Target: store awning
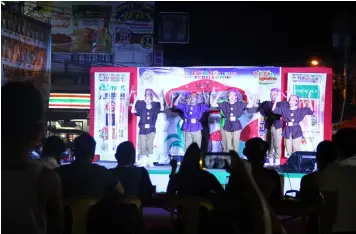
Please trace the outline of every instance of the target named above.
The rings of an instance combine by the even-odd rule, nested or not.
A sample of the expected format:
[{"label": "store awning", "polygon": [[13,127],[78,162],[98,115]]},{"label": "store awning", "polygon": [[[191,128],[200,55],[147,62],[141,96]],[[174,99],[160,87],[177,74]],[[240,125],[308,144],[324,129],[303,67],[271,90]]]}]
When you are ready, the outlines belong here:
[{"label": "store awning", "polygon": [[46,120],[49,121],[68,120],[68,121],[74,119],[89,119],[90,110],[72,109],[48,109],[46,115]]}]

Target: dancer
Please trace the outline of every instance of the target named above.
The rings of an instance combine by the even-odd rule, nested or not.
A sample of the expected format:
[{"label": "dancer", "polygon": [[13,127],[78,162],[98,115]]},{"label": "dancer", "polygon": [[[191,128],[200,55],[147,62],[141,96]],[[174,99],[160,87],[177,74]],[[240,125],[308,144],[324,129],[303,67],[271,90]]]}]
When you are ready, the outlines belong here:
[{"label": "dancer", "polygon": [[308,101],[309,107],[305,107],[299,108],[299,97],[293,94],[288,98],[288,102],[286,101],[281,102],[281,94],[280,91],[276,100],[273,105],[272,110],[274,114],[281,115],[286,122],[286,126],[283,131],[283,136],[285,140],[285,145],[287,153],[286,158],[290,157],[293,152],[299,151],[301,142],[303,135],[302,129],[300,123],[306,115],[313,115],[313,110],[312,105],[310,99],[310,92],[309,94]]},{"label": "dancer", "polygon": [[[138,139],[141,158],[141,162],[142,166],[152,167],[154,166],[153,162],[154,160],[153,153],[154,141],[156,130],[155,123],[156,125],[157,116],[160,112],[164,111],[164,99],[163,90],[159,97],[152,89],[146,89],[145,94],[145,100],[137,100],[137,95],[136,97],[131,112],[135,114],[141,118],[138,124],[139,130],[139,135]],[[159,102],[153,102],[153,97],[159,98]]]},{"label": "dancer", "polygon": [[185,150],[194,142],[198,144],[199,148],[201,147],[202,137],[202,132],[201,134],[202,127],[201,120],[205,112],[210,111],[210,109],[208,105],[204,103],[197,104],[198,93],[194,92],[188,92],[184,94],[188,103],[179,103],[183,96],[180,94],[174,103],[173,109],[175,109],[182,112],[182,117],[184,118],[184,122],[182,128],[184,132],[184,140]]},{"label": "dancer", "polygon": [[275,103],[278,96],[281,91],[277,88],[270,89],[270,97],[271,101],[266,101],[260,104],[259,109],[260,114],[264,117],[266,132],[266,140],[269,144],[268,154],[269,158],[269,164],[272,165],[276,165],[276,166],[280,165],[281,148],[282,136],[282,126],[281,115],[273,113],[272,108],[274,103]]},{"label": "dancer", "polygon": [[248,110],[249,113],[254,113],[258,109],[254,107],[254,102],[256,102],[257,95],[253,102],[248,97],[248,103],[243,102],[241,93],[237,90],[232,88],[228,90],[228,100],[220,102],[219,100],[221,93],[221,91],[213,100],[212,96],[216,93],[214,87],[212,91],[211,102],[211,107],[216,107],[220,109],[221,117],[222,118],[221,125],[221,131],[222,141],[224,152],[228,152],[233,149],[235,152],[239,152],[240,134],[241,134],[242,126],[238,118],[242,115],[245,110]]}]

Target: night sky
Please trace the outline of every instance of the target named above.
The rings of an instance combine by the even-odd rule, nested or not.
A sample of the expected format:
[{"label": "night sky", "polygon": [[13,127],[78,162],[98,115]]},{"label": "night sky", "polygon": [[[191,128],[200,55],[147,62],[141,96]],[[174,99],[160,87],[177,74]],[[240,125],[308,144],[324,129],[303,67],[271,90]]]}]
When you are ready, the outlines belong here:
[{"label": "night sky", "polygon": [[191,17],[190,34],[190,43],[186,45],[164,45],[165,61],[170,65],[180,66],[185,65],[223,65],[227,66],[236,65],[271,65],[300,66],[307,65],[311,58],[315,57],[329,62],[332,56],[332,23],[335,16],[345,11],[352,11],[356,9],[355,2],[224,2],[156,2],[157,10],[161,12],[189,12]]}]

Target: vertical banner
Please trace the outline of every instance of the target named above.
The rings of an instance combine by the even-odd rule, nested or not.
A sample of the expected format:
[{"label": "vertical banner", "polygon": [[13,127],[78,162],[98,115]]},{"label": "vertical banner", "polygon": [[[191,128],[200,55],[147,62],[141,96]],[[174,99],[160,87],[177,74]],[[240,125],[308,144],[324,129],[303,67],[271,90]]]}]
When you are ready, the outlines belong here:
[{"label": "vertical banner", "polygon": [[307,106],[307,102],[310,93],[310,97],[314,112],[314,114],[310,116],[306,116],[300,124],[303,132],[303,137],[301,146],[300,151],[316,151],[316,148],[319,143],[324,140],[324,118],[325,98],[326,82],[327,74],[319,73],[288,73],[288,95],[293,94],[297,95],[300,99],[299,106],[303,107]]},{"label": "vertical banner", "polygon": [[153,48],[154,20],[154,2],[146,1],[148,2],[114,2],[114,9],[115,13],[111,18],[114,36],[115,63],[123,64],[129,66],[152,66]]},{"label": "vertical banner", "polygon": [[100,160],[115,161],[114,154],[115,156],[116,148],[121,142],[128,140],[128,116],[129,112],[128,107],[128,103],[130,79],[130,73],[114,72],[94,72],[94,101],[94,111],[94,122],[94,129],[93,136],[97,143],[96,148],[96,154],[100,156]]},{"label": "vertical banner", "polygon": [[[282,86],[281,77],[281,68],[279,67],[264,67],[260,68],[256,68],[253,72],[253,76],[258,79],[259,85],[259,99],[261,104],[265,101],[271,101],[270,94],[271,89],[277,88],[281,90],[281,84]],[[264,117],[260,114],[259,121],[259,135],[262,139],[266,139],[266,129]]]},{"label": "vertical banner", "polygon": [[[259,92],[259,79],[253,73],[260,68],[248,67],[190,67],[186,68],[168,67],[161,67],[159,68],[139,68],[138,89],[138,99],[143,101],[145,89],[151,89],[158,93],[163,90],[165,97],[166,109],[163,113],[159,114],[156,124],[157,133],[155,139],[155,146],[154,153],[157,157],[158,161],[164,161],[167,155],[184,155],[184,144],[183,133],[181,129],[182,119],[179,114],[172,112],[170,108],[172,101],[180,94],[193,91],[198,93],[198,103],[205,103],[209,104],[209,98],[213,88],[215,88],[216,92],[221,92],[221,98],[226,98],[228,88],[236,88],[241,94],[244,101],[247,101],[247,95],[254,96]],[[203,130],[203,141],[202,148],[207,152],[222,152],[220,128],[220,115],[218,109],[211,109],[210,114],[206,115],[202,120]],[[252,114],[245,111],[239,119],[242,125],[240,148],[240,154],[244,146],[245,141],[252,137],[256,137],[259,135],[258,114]],[[279,75],[279,68],[276,69]]]},{"label": "vertical banner", "polygon": [[2,84],[7,81],[14,81],[27,80],[32,82],[41,92],[44,98],[46,108],[48,107],[48,103],[50,91],[50,84],[51,64],[50,66],[51,56],[51,29],[50,25],[20,14],[18,14],[5,10],[2,14],[1,40],[2,46],[1,54],[2,74]]}]

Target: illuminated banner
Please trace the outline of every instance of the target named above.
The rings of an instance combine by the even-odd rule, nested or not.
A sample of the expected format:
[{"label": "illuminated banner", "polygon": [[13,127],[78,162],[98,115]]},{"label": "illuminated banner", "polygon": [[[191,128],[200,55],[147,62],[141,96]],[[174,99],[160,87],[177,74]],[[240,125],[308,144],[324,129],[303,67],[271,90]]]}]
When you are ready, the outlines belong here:
[{"label": "illuminated banner", "polygon": [[49,108],[56,109],[90,109],[90,94],[83,94],[63,93],[51,93],[50,95],[49,104]]},{"label": "illuminated banner", "polygon": [[287,94],[294,94],[298,95],[300,99],[299,103],[300,107],[304,107],[308,106],[308,98],[310,93],[310,99],[314,110],[314,114],[310,116],[306,116],[300,124],[303,132],[303,137],[300,151],[315,151],[317,146],[320,142],[324,140],[324,118],[326,81],[327,75],[326,73],[288,73],[288,89]]},{"label": "illuminated banner", "polygon": [[130,73],[118,72],[96,72],[94,75],[94,81],[91,96],[92,96],[93,114],[93,136],[97,143],[96,150],[96,155],[100,155],[100,160],[114,161],[115,160],[114,156],[116,151],[116,147],[122,142],[128,140],[128,120],[129,112],[128,103],[130,79]]},{"label": "illuminated banner", "polygon": [[113,14],[111,19],[112,25],[112,30],[114,37],[113,45],[115,53],[114,63],[121,64],[128,66],[152,66],[153,48],[154,20],[154,9],[155,3],[150,1],[140,1],[136,2],[122,1],[114,2],[114,9],[115,13]]},{"label": "illuminated banner", "polygon": [[[199,95],[199,102],[209,101],[209,95],[215,87],[216,92],[220,92],[222,98],[226,97],[228,88],[235,88],[242,94],[244,101],[248,100],[246,95],[253,97],[259,93],[261,101],[270,100],[269,90],[273,88],[281,88],[280,71],[280,67],[187,67],[183,68],[177,67],[149,67],[145,68],[139,68],[138,87],[138,100],[144,100],[145,89],[151,89],[158,93],[164,90],[165,100],[168,106],[172,105],[171,101],[179,95],[188,92],[197,92]],[[167,110],[163,113],[159,114],[156,124],[156,129],[162,129],[162,131],[157,131],[155,139],[158,145],[154,149],[154,154],[156,155],[159,162],[164,160],[167,155],[184,155],[184,145],[183,134],[181,130],[182,120],[179,115]],[[204,128],[209,130],[210,134],[206,138],[206,148],[208,152],[221,152],[220,117],[218,112],[212,111],[208,119],[205,123]],[[247,139],[254,137],[260,136],[260,121],[259,114],[252,114],[245,112],[239,119],[242,125],[243,129],[241,133],[240,154]],[[137,135],[139,129],[137,128]]]},{"label": "illuminated banner", "polygon": [[51,29],[50,25],[36,20],[30,17],[4,10],[2,13],[1,41],[2,45],[1,54],[2,76],[2,83],[9,81],[19,81],[26,80],[32,82],[36,88],[40,90],[45,99],[45,103],[48,103],[51,67],[50,62],[51,53],[50,44],[50,35]]}]

